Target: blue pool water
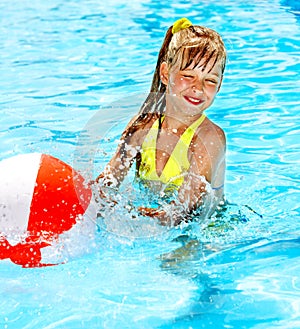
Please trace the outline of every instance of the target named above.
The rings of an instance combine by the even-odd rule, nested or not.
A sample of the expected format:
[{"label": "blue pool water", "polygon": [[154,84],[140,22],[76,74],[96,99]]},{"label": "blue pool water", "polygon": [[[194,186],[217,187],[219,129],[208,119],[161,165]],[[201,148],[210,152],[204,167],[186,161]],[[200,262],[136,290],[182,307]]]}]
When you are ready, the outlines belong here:
[{"label": "blue pool water", "polygon": [[[67,328],[160,328],[246,328],[264,329],[275,328],[300,328],[300,213],[299,209],[300,117],[300,8],[298,0],[233,1],[225,0],[219,4],[209,1],[171,1],[164,4],[160,1],[141,0],[104,2],[91,0],[83,1],[2,0],[0,4],[1,90],[1,120],[0,143],[1,159],[25,152],[42,152],[49,153],[69,163],[89,177],[99,172],[114,150],[123,127],[137,109],[136,103],[149,88],[158,50],[167,27],[177,18],[187,16],[195,23],[209,26],[220,32],[228,48],[228,61],[224,83],[216,101],[207,114],[225,130],[228,142],[226,196],[231,204],[222,218],[186,229],[167,230],[140,222],[134,226],[123,212],[103,223],[99,223],[95,237],[88,240],[84,231],[68,248],[57,251],[69,262],[55,267],[35,269],[24,269],[7,261],[0,262],[0,328],[48,329]],[[106,141],[101,146],[94,144],[97,138]]]}]

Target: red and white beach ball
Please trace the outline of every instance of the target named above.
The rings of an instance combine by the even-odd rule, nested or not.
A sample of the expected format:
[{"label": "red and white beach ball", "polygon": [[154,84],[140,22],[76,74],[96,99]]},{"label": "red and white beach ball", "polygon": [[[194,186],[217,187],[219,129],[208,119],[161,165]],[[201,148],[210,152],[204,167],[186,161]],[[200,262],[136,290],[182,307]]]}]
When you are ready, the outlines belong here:
[{"label": "red and white beach ball", "polygon": [[37,153],[19,155],[0,161],[0,259],[10,259],[15,263],[23,266],[32,267],[50,265],[43,263],[41,249],[51,245],[59,235],[69,230],[79,221],[83,218],[92,198],[92,192],[82,176],[66,163],[50,155]]}]

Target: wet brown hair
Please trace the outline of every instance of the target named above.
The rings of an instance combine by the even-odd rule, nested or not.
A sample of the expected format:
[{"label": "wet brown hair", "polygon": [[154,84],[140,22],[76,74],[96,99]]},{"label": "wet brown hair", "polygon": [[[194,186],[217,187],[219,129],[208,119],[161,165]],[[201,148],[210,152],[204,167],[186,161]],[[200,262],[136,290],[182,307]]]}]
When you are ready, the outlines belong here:
[{"label": "wet brown hair", "polygon": [[211,29],[201,26],[193,26],[193,25],[174,34],[169,45],[167,55],[166,61],[169,67],[171,67],[178,64],[180,70],[184,70],[191,65],[195,59],[194,67],[198,66],[201,59],[206,59],[202,66],[203,71],[211,59],[215,59],[212,68],[219,60],[221,64],[222,73],[224,72],[226,60],[226,50],[221,37],[218,33]]}]

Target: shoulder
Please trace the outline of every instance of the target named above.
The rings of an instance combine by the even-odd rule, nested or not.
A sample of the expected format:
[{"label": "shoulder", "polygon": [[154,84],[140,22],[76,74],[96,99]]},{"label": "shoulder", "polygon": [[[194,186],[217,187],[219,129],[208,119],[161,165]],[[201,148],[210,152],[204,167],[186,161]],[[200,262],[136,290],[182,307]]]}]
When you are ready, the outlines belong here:
[{"label": "shoulder", "polygon": [[141,145],[147,133],[152,126],[154,122],[157,118],[157,115],[151,114],[149,114],[144,116],[138,115],[137,115],[130,120],[122,135],[122,140],[126,142],[127,144],[136,145],[136,146]]},{"label": "shoulder", "polygon": [[226,138],[225,133],[221,127],[216,124],[206,117],[206,118],[196,132],[193,141],[192,146],[190,150],[191,154],[197,157],[201,158],[205,157],[217,159],[223,157],[226,151]]},{"label": "shoulder", "polygon": [[220,139],[220,142],[226,143],[226,136],[224,130],[219,126],[212,121],[207,117],[206,118],[203,123],[203,130],[205,130],[206,134],[206,136],[209,136],[209,138],[216,138]]},{"label": "shoulder", "polygon": [[155,113],[149,113],[145,115],[143,115],[139,114],[133,117],[129,122],[126,127],[125,131],[133,127],[136,129],[134,130],[139,130],[144,128],[148,128],[152,126],[155,120],[158,119],[158,115]]},{"label": "shoulder", "polygon": [[202,124],[199,126],[195,134],[194,141],[196,143],[204,144],[206,148],[207,147],[211,146],[210,145],[215,148],[216,147],[220,148],[223,144],[224,147],[226,144],[226,136],[224,130],[219,126],[206,117]]}]

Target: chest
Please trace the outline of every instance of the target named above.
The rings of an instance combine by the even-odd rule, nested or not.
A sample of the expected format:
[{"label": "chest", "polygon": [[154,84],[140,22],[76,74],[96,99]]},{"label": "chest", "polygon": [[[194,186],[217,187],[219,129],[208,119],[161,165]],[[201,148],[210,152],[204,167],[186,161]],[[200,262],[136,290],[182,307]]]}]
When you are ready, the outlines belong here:
[{"label": "chest", "polygon": [[181,175],[189,169],[190,164],[189,159],[189,155],[193,150],[194,142],[197,138],[197,130],[205,118],[204,114],[190,126],[184,127],[180,130],[163,128],[159,129],[158,122],[155,122],[147,134],[143,142],[141,152],[141,164],[139,172],[144,178],[153,179],[161,179],[165,176],[164,180]]},{"label": "chest", "polygon": [[156,140],[154,140],[155,148],[153,146],[153,151],[154,151],[153,155],[155,158],[155,165],[157,174],[161,175],[168,162],[172,161],[178,164],[180,171],[187,169],[188,165],[188,155],[190,144],[181,139],[183,132],[161,130],[157,135]]}]

